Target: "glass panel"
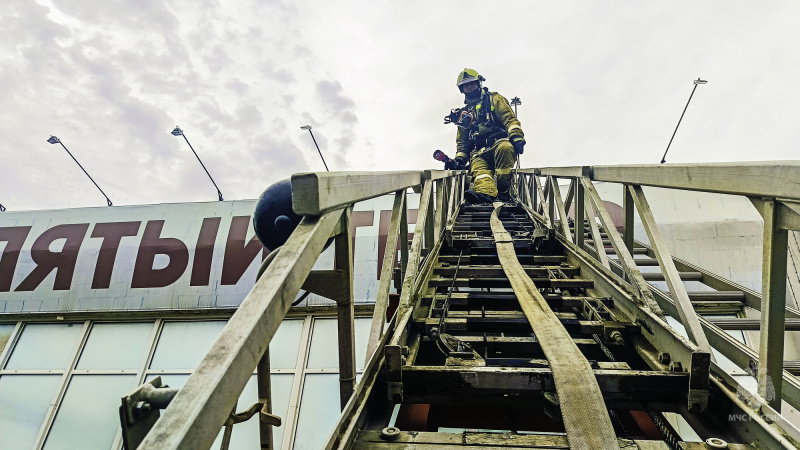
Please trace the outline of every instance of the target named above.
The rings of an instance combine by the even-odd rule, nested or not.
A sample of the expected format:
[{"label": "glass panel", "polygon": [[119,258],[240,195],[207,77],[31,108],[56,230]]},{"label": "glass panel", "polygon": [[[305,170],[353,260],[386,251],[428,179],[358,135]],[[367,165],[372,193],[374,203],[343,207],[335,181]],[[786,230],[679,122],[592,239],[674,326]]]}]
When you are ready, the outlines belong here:
[{"label": "glass panel", "polygon": [[[338,342],[337,319],[316,319],[314,322],[313,332],[307,367],[316,369],[327,368],[334,368],[338,370]],[[359,318],[355,320],[355,340],[356,362],[359,369],[363,368],[365,362],[369,331],[371,324],[371,318]]]},{"label": "glass panel", "polygon": [[44,448],[50,449],[97,448],[110,448],[119,427],[119,412],[120,398],[134,390],[135,375],[74,375],[71,380],[47,439]]},{"label": "glass panel", "polygon": [[12,334],[15,326],[14,324],[0,324],[0,354],[1,354]]},{"label": "glass panel", "polygon": [[83,323],[67,323],[65,324],[29,324],[25,326],[6,367],[8,369],[65,369],[68,363],[82,330]]},{"label": "glass panel", "polygon": [[[284,431],[284,425],[287,421],[288,407],[294,376],[290,374],[272,374],[271,378],[273,407],[273,414],[279,416],[282,421],[282,426],[274,429],[274,448],[281,449],[282,439]],[[259,448],[258,416],[254,416],[247,422],[234,425],[231,442],[231,449],[246,449]],[[242,412],[258,400],[256,375],[253,375],[244,389],[237,404],[237,412]],[[163,383],[175,388],[183,387],[190,375],[173,375],[160,375]],[[221,431],[211,448],[220,448],[222,435]],[[147,377],[148,382],[157,375],[151,375]]]},{"label": "glass panel", "polygon": [[334,368],[338,369],[338,350],[337,319],[315,319],[313,325],[312,340],[307,365],[308,368]]},{"label": "glass panel", "polygon": [[207,353],[226,323],[225,321],[210,321],[206,322],[171,322],[165,323],[150,367],[152,369],[186,369],[193,370]]},{"label": "glass panel", "polygon": [[90,332],[87,342],[77,365],[77,369],[137,369],[140,363],[149,340],[150,333],[153,327],[153,323],[134,323],[104,324],[100,323],[93,326]]},{"label": "glass panel", "polygon": [[9,449],[16,449],[31,448],[61,380],[61,376],[55,375],[5,375],[0,378],[0,448]]},{"label": "glass panel", "polygon": [[[294,375],[288,374],[271,375],[272,390],[273,414],[282,418],[282,426],[274,429],[273,434],[274,448],[280,448],[282,443],[282,436],[284,431],[283,424],[287,421],[286,417]],[[249,421],[234,425],[230,449],[251,449],[260,448],[258,424],[258,416],[254,416]],[[258,401],[257,386],[257,378],[253,375],[242,392],[237,405],[237,412],[242,412]],[[213,449],[220,446],[212,446]]]},{"label": "glass panel", "polygon": [[323,447],[328,435],[335,424],[340,414],[340,405],[338,378],[338,374],[308,374],[305,379],[294,445],[294,449],[318,449]]},{"label": "glass panel", "polygon": [[370,328],[372,320],[371,318],[357,318],[355,321],[355,345],[356,363],[358,370],[362,370],[366,363],[367,354],[366,356]]},{"label": "glass panel", "polygon": [[284,320],[280,326],[270,345],[270,365],[272,369],[295,369],[297,362],[297,358],[299,351],[299,343],[302,332],[304,320]]}]

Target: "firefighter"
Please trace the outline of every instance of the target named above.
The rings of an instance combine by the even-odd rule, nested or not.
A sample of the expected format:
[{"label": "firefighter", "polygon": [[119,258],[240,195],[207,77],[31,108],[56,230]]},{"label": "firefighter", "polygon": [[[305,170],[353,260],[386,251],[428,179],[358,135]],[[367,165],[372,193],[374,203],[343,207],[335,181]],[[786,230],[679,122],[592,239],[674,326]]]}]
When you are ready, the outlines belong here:
[{"label": "firefighter", "polygon": [[460,117],[454,122],[458,125],[457,138],[457,150],[455,161],[463,168],[469,160],[474,189],[465,192],[465,199],[471,203],[490,203],[496,199],[503,201],[510,201],[509,189],[512,183],[512,169],[518,154],[523,154],[525,141],[521,126],[509,104],[508,100],[496,92],[491,92],[482,86],[483,77],[473,69],[465,68],[457,77],[457,86],[465,96],[465,107],[460,110]]}]

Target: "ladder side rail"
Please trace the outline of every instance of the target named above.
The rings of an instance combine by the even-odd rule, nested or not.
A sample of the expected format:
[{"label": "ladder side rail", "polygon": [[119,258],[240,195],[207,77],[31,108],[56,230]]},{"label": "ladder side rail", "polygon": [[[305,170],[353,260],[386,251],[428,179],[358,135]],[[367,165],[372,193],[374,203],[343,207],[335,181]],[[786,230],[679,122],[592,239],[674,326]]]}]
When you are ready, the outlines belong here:
[{"label": "ladder side rail", "polygon": [[327,211],[343,208],[358,202],[394,192],[401,189],[415,187],[421,185],[429,172],[436,179],[446,177],[451,171],[409,171],[405,172],[332,172],[304,173],[292,175],[291,179],[292,187],[292,203],[294,212],[301,216],[309,215],[317,216]]},{"label": "ladder side rail", "polygon": [[339,366],[340,405],[343,410],[355,387],[356,371],[355,340],[355,322],[353,280],[354,269],[353,246],[353,240],[351,234],[351,218],[353,206],[346,207],[341,216],[341,226],[342,232],[336,236],[334,241],[335,251],[335,262],[337,270],[341,270],[341,282],[344,291],[335,299],[337,306],[337,323]]},{"label": "ladder side rail", "polygon": [[585,231],[584,227],[585,215],[585,191],[578,178],[574,178],[573,180],[575,195],[575,240],[574,242],[578,248],[583,248],[585,239]]},{"label": "ladder side rail", "polygon": [[521,204],[527,205],[529,203],[528,194],[526,186],[528,177],[523,173],[521,173],[518,169],[514,169],[512,173],[514,178],[513,179],[516,186],[517,192],[517,201]]},{"label": "ladder side rail", "polygon": [[678,317],[686,330],[689,337],[704,351],[711,353],[711,348],[698,320],[698,315],[695,311],[689,298],[686,288],[674,263],[666,243],[659,229],[652,211],[641,187],[637,185],[631,185],[628,189],[641,219],[646,233],[652,245],[661,270],[664,276],[670,292],[678,311]]},{"label": "ladder side rail", "polygon": [[800,200],[800,161],[767,161],[763,162],[668,164],[608,166],[592,166],[592,180],[676,189],[699,191],[755,197],[778,198]]},{"label": "ladder side rail", "polygon": [[559,177],[570,180],[567,192],[564,201],[564,205],[565,211],[568,215],[574,199],[575,191],[574,193],[575,186],[574,179],[567,177]]},{"label": "ladder side rail", "polygon": [[592,203],[618,257],[631,283],[638,292],[643,303],[658,315],[663,316],[662,312],[655,301],[647,283],[635,263],[633,257],[628,251],[624,244],[620,235],[594,186],[588,177],[583,177],[581,181]]},{"label": "ladder side rail", "polygon": [[546,203],[545,202],[546,197],[541,184],[539,180],[537,175],[533,175],[534,184],[540,200],[538,205],[538,209],[535,209],[535,211],[545,218],[545,225],[549,228],[553,228],[553,223],[551,217],[548,213],[548,208],[545,207]]},{"label": "ladder side rail", "polygon": [[[641,337],[649,343],[652,347],[671,355],[671,359],[682,363],[685,368],[691,367],[692,355],[702,350],[685,337],[677,333],[669,324],[649,310],[636,303],[629,292],[621,289],[623,281],[619,274],[623,273],[620,264],[616,261],[612,261],[612,268],[618,268],[614,272],[606,270],[589,252],[563,240],[562,236],[557,236],[564,244],[580,265],[586,269],[585,275],[593,280],[596,289],[604,295],[610,295],[617,299],[615,306],[643,326]],[[794,425],[783,426],[784,421],[779,415],[767,417],[781,424],[781,429],[777,429],[775,424],[769,425],[758,411],[762,401],[748,393],[747,389],[712,362],[711,367],[722,380],[711,376],[711,384],[725,395],[726,401],[734,407],[729,414],[745,414],[758,426],[733,428],[740,436],[741,441],[762,443],[759,448],[793,448],[789,443],[796,446],[800,432]],[[700,322],[712,346],[738,365],[746,367],[748,362],[757,358],[756,352],[723,331],[701,316]],[[800,381],[786,372],[784,376],[784,399],[791,404],[790,397],[800,393]],[[653,289],[654,297],[667,314],[676,315],[677,311],[672,299],[657,289]],[[660,365],[655,354],[649,355],[639,352],[652,365]],[[659,370],[668,370],[665,365]],[[767,404],[764,411],[771,409]]]},{"label": "ladder side rail", "polygon": [[555,229],[555,224],[556,208],[554,198],[555,197],[552,182],[552,176],[546,176],[546,182],[545,193],[547,196],[548,213],[551,221],[551,227]]},{"label": "ladder side rail", "polygon": [[610,269],[609,259],[605,250],[605,246],[602,239],[596,220],[596,211],[585,188],[583,189],[584,195],[584,207],[585,207],[592,237],[598,261],[605,267]]},{"label": "ladder side rail", "polygon": [[635,238],[634,235],[634,204],[632,195],[628,188],[629,184],[622,184],[623,192],[623,240],[628,251],[633,255]]},{"label": "ladder side rail", "polygon": [[[747,426],[731,427],[731,431],[735,434],[740,442],[749,442],[755,448],[778,448],[795,449],[800,447],[800,429],[795,425],[756,396],[749,393],[746,388],[739,383],[737,379],[726,372],[715,363],[712,363],[712,370],[719,378],[712,377],[711,382],[716,389],[724,394],[729,418],[741,418],[746,415],[756,426]],[[718,402],[724,400],[717,398]]]},{"label": "ladder side rail", "polygon": [[318,217],[304,217],[292,235],[231,318],[207,354],[144,439],[139,449],[209,448],[237,402],[239,395],[248,381],[294,299],[329,237],[334,233],[343,211],[335,210]]},{"label": "ladder side rail", "polygon": [[380,279],[369,337],[367,351],[367,355],[372,356],[384,331],[388,301],[397,252],[398,240],[400,236],[407,241],[407,229],[401,230],[401,218],[406,207],[406,189],[396,191],[386,245],[386,249],[380,275]]},{"label": "ladder side rail", "polygon": [[548,178],[551,187],[551,191],[553,194],[557,211],[559,216],[559,223],[563,234],[567,240],[572,241],[572,235],[570,231],[565,209],[564,201],[562,199],[560,189],[557,178],[552,176]]},{"label": "ladder side rail", "polygon": [[[795,377],[783,369],[782,351],[780,355],[781,364],[779,370],[773,367],[772,374],[766,373],[769,377],[761,378],[760,393],[765,398],[771,399],[773,404],[781,398],[794,407],[800,406],[800,384]],[[737,341],[730,343],[731,338],[724,331],[711,324],[706,325],[701,316],[701,323],[713,331],[713,336],[708,334],[711,344],[726,357],[743,369],[756,376],[759,371],[750,365],[757,361],[760,355],[745,345]],[[743,292],[745,296],[745,304],[761,312],[763,296],[751,290],[723,278],[685,261],[673,257],[676,268],[681,271],[697,271],[703,275],[703,282],[711,287],[720,291],[734,290]],[[784,305],[782,315],[784,324],[786,317],[796,318],[800,317],[800,311],[781,302],[776,302],[780,305]],[[767,325],[774,334],[778,329],[782,341],[784,334],[784,326],[772,324],[767,319]],[[636,241],[637,245],[647,248],[649,253],[656,253],[647,244]],[[765,246],[772,245],[769,241],[769,229],[765,231]],[[772,224],[780,223],[780,217],[773,217]],[[783,266],[785,258],[777,258],[778,264]],[[765,267],[770,266],[776,263],[764,261]],[[780,286],[785,286],[784,282],[772,280]],[[784,380],[780,383],[773,382],[779,377]],[[760,328],[763,334],[765,328],[763,323]],[[778,354],[771,355],[774,359],[778,360]],[[756,205],[762,206],[765,201]]]},{"label": "ladder side rail", "polygon": [[446,209],[447,187],[446,185],[447,179],[441,179],[436,181],[436,208],[434,214],[435,215],[433,228],[434,230],[434,244],[439,238],[440,240],[441,233],[446,223]]},{"label": "ladder side rail", "polygon": [[[719,291],[741,291],[744,295],[744,304],[749,307],[760,312],[761,304],[761,294],[727,279],[673,255],[672,258],[677,269],[681,272],[697,272],[702,273],[703,283]],[[648,257],[655,258],[655,253],[647,243],[637,240],[634,241],[636,246],[646,249]],[[800,311],[799,309],[786,305],[786,314],[787,318],[800,318]]]},{"label": "ladder side rail", "polygon": [[781,412],[782,384],[776,380],[782,379],[785,326],[787,259],[788,232],[779,226],[779,206],[775,200],[765,201],[762,215],[764,220],[762,268],[762,288],[761,321],[758,370],[756,374],[759,395],[764,398],[775,411]]},{"label": "ladder side rail", "polygon": [[[430,207],[432,194],[432,180],[426,180],[423,185],[413,239],[409,252],[409,258],[403,281],[402,289],[398,309],[401,313],[398,317],[402,318],[411,307],[412,293],[420,267],[420,257],[422,253],[424,232],[425,226],[429,216],[428,211]],[[399,321],[396,326],[402,326]]]},{"label": "ladder side rail", "polygon": [[525,179],[524,175],[520,174],[516,168],[513,170],[514,183],[517,195],[517,200],[521,203],[527,203],[527,192],[525,188]]},{"label": "ladder side rail", "polygon": [[[702,316],[698,315],[698,319],[711,346],[721,354],[742,369],[749,373],[754,374],[751,366],[757,363],[759,357],[757,352],[745,344],[735,339],[721,328]],[[782,398],[790,405],[796,408],[800,407],[800,380],[789,372],[783,369],[782,376]],[[671,298],[658,289],[652,289],[654,297],[661,308],[668,314],[674,317],[678,315],[678,310]],[[696,268],[681,260],[673,257],[679,270],[685,270],[680,264],[685,264],[689,268]],[[622,268],[616,261],[612,261],[612,269],[616,269],[615,272],[622,273]],[[737,382],[736,387],[742,393],[748,390]],[[750,291],[731,282],[729,285],[747,291]],[[646,244],[636,241],[638,245],[646,246]],[[758,295],[751,291],[751,295]],[[787,309],[787,313],[792,311]],[[725,280],[720,278],[721,282]]]},{"label": "ladder side rail", "polygon": [[[739,367],[748,372],[752,373],[750,365],[758,361],[759,356],[757,352],[745,344],[735,339],[721,328],[702,316],[698,316],[698,320],[712,347]],[[782,378],[783,400],[795,408],[800,404],[800,380],[787,371],[783,369]],[[666,313],[672,315],[677,315],[677,308],[672,299],[660,290],[653,289],[655,299]],[[743,393],[748,391],[737,382],[735,388]],[[718,369],[717,374],[721,374],[722,369]]]},{"label": "ladder side rail", "polygon": [[461,209],[463,190],[463,186],[465,175],[462,173],[451,178],[451,186],[448,191],[449,199],[448,203],[449,207],[446,218],[444,228],[445,235],[447,239],[451,239],[456,219]]},{"label": "ladder side rail", "polygon": [[521,169],[522,173],[536,173],[540,175],[569,176],[587,176],[593,181],[634,184],[645,186],[708,192],[754,197],[779,198],[787,200],[800,201],[800,160],[792,161],[773,161],[718,163],[706,163],[592,166],[574,167],[550,167],[530,169]]},{"label": "ladder side rail", "polygon": [[429,179],[424,182],[421,194],[417,223],[415,227],[414,236],[409,254],[409,263],[404,278],[395,320],[393,327],[388,328],[387,335],[391,336],[383,349],[386,367],[385,374],[385,379],[388,386],[389,395],[397,404],[402,400],[402,379],[403,349],[400,344],[405,340],[414,310],[414,301],[422,284],[429,277],[434,265],[437,254],[444,240],[440,239],[428,252],[426,256],[421,260],[425,230],[430,219],[429,209],[433,207],[432,189],[433,181]]}]

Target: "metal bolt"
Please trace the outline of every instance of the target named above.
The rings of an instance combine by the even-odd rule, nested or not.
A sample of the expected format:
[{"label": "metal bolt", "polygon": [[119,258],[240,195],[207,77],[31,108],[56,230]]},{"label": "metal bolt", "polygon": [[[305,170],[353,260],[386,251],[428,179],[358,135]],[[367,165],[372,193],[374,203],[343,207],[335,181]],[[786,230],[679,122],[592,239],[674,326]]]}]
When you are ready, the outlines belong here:
[{"label": "metal bolt", "polygon": [[681,363],[677,361],[671,361],[669,365],[669,370],[672,372],[683,372]]},{"label": "metal bolt", "polygon": [[382,439],[387,440],[395,440],[399,438],[401,432],[399,428],[395,427],[386,427],[381,431],[381,435]]},{"label": "metal bolt", "polygon": [[665,352],[659,352],[658,357],[658,361],[662,364],[668,365],[671,361],[671,357],[669,353]]},{"label": "metal bolt", "polygon": [[139,401],[134,404],[133,409],[133,416],[136,418],[140,417],[151,411],[152,407],[149,403],[143,401]]},{"label": "metal bolt", "polygon": [[709,447],[714,448],[719,448],[721,449],[728,448],[728,443],[725,441],[721,439],[717,438],[708,438],[705,442]]},{"label": "metal bolt", "polygon": [[621,332],[617,330],[614,331],[610,333],[610,338],[614,340],[616,343],[620,344],[624,344],[624,339]]}]

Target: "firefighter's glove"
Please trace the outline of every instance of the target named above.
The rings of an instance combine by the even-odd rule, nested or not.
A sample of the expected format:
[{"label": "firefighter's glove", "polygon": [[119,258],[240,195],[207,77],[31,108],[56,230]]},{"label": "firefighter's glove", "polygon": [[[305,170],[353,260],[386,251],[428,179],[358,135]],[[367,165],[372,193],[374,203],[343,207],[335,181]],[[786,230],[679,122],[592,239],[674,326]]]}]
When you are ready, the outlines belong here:
[{"label": "firefighter's glove", "polygon": [[462,170],[466,169],[466,165],[467,163],[466,158],[459,156],[454,159],[455,165],[453,169],[454,170]]},{"label": "firefighter's glove", "polygon": [[526,141],[522,138],[515,138],[512,143],[513,146],[516,154],[520,155],[523,154]]}]

